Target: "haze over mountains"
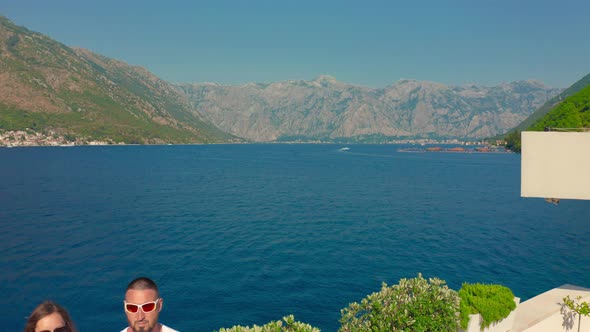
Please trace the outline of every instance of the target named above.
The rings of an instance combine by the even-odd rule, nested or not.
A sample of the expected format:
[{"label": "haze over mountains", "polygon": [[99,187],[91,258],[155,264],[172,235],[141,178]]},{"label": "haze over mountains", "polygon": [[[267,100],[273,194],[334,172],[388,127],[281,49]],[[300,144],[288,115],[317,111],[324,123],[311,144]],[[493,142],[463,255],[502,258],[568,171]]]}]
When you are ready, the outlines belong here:
[{"label": "haze over mountains", "polygon": [[381,142],[396,139],[430,138],[437,139],[478,139],[503,133],[514,127],[547,101],[562,91],[535,81],[519,81],[491,87],[476,85],[454,86],[411,80],[401,80],[385,88],[368,88],[341,82],[330,76],[322,76],[309,81],[285,81],[266,84],[253,83],[240,86],[226,86],[208,83],[186,84],[172,84],[158,78],[145,69],[99,55],[84,49],[68,47],[46,36],[15,25],[6,18],[0,17],[0,130],[24,130],[61,133],[84,138],[130,143],[184,143],[240,141],[239,137],[256,142],[289,141],[340,141]]}]

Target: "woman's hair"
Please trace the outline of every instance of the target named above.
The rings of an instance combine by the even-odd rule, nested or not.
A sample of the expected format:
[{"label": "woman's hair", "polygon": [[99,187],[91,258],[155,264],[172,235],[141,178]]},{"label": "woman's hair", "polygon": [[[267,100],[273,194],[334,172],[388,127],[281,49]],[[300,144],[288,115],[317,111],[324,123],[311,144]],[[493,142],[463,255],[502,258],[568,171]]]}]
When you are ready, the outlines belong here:
[{"label": "woman's hair", "polygon": [[56,312],[60,314],[66,325],[69,331],[75,332],[76,330],[68,312],[61,306],[54,302],[50,301],[45,301],[38,305],[33,311],[28,318],[27,322],[24,329],[24,332],[34,332],[37,324],[39,320]]}]

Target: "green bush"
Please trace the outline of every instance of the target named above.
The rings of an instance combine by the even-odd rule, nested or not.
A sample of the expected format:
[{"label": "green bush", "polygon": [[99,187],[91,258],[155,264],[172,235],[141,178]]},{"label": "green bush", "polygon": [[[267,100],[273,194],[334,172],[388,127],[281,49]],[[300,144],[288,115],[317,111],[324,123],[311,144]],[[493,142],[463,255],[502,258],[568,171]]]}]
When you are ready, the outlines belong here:
[{"label": "green bush", "polygon": [[224,328],[220,328],[219,332],[320,332],[319,328],[312,327],[311,325],[295,321],[294,315],[288,315],[290,316],[283,317],[283,321],[273,321],[261,326],[254,325],[253,327],[234,326],[228,329]]},{"label": "green bush", "polygon": [[507,317],[516,307],[514,300],[514,295],[510,289],[504,286],[477,283],[475,284],[464,283],[458,293],[461,300],[460,304],[461,320],[461,327],[465,329],[468,325],[470,314],[481,314],[483,319],[481,329],[488,327],[491,323],[499,321]]},{"label": "green bush", "polygon": [[505,144],[506,149],[510,150],[516,153],[521,153],[521,132],[515,130],[510,133],[505,137],[506,145]]},{"label": "green bush", "polygon": [[340,320],[341,326],[338,332],[360,332],[364,331],[379,332],[402,331],[441,331],[445,332],[458,330],[459,322],[459,306],[460,300],[456,291],[449,289],[445,282],[437,278],[424,279],[420,273],[417,278],[400,280],[398,285],[389,287],[383,282],[381,290],[366,297],[359,303],[352,303],[346,308],[341,310],[342,316]]},{"label": "green bush", "polygon": [[578,332],[580,331],[581,327],[581,317],[584,316],[590,317],[590,305],[586,302],[581,300],[581,296],[576,297],[575,299],[571,299],[569,294],[562,300],[564,301],[562,311],[563,313],[563,309],[568,308],[572,312],[578,315]]}]

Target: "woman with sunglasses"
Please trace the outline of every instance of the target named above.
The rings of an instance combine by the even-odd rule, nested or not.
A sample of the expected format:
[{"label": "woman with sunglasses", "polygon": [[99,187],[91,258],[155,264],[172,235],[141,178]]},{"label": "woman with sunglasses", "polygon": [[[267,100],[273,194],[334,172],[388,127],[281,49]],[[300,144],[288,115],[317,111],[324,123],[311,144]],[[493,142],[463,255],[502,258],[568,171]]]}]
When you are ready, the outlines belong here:
[{"label": "woman with sunglasses", "polygon": [[67,311],[63,307],[52,301],[45,301],[36,307],[29,317],[23,332],[75,332],[76,330],[72,321]]}]

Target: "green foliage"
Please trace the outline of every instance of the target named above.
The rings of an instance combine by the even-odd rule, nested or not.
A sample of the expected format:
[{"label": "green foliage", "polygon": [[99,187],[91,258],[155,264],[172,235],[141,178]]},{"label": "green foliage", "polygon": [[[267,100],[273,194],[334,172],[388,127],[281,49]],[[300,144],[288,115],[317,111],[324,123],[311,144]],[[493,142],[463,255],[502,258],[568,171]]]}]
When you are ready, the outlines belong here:
[{"label": "green foliage", "polygon": [[586,316],[590,317],[590,307],[588,303],[584,301],[581,302],[581,296],[576,297],[575,299],[571,299],[569,295],[562,299],[564,301],[563,305],[568,308],[572,311],[578,314],[578,331],[580,331],[581,325],[581,316]]},{"label": "green foliage", "polygon": [[586,302],[580,302],[581,298],[581,296],[576,297],[575,299],[571,299],[569,295],[563,299],[564,303],[564,305],[570,309],[571,310],[580,315],[589,316],[590,318],[590,307],[588,303]]},{"label": "green foliage", "polygon": [[481,314],[483,320],[481,328],[482,330],[490,325],[491,323],[499,321],[507,317],[516,307],[514,300],[514,295],[510,289],[504,286],[498,285],[490,285],[477,283],[475,284],[464,283],[458,293],[461,300],[460,304],[461,322],[461,327],[465,329],[469,323],[469,314]]},{"label": "green foliage", "polygon": [[542,131],[545,127],[560,128],[586,128],[590,127],[590,84],[577,93],[571,96],[566,99],[554,109],[549,112],[546,116],[534,124],[529,130],[536,131]]},{"label": "green foliage", "polygon": [[361,332],[365,331],[378,332],[403,331],[455,331],[459,324],[458,314],[460,301],[457,292],[449,289],[444,281],[437,278],[424,279],[420,273],[415,279],[400,279],[399,284],[389,287],[383,282],[381,290],[366,297],[359,303],[354,302],[341,311],[342,316],[340,320],[341,326],[338,332]]},{"label": "green foliage", "polygon": [[104,108],[101,113],[108,117],[101,117],[94,112],[81,113],[75,112],[54,113],[30,112],[8,107],[0,103],[0,130],[11,131],[30,129],[41,132],[48,129],[68,135],[69,141],[75,141],[75,137],[91,140],[110,140],[132,144],[141,144],[162,142],[177,143],[188,143],[198,141],[199,137],[192,132],[154,123],[148,120],[135,118],[129,113],[112,111],[112,108]]},{"label": "green foliage", "polygon": [[22,130],[29,128],[35,131],[41,131],[48,126],[60,123],[69,123],[76,122],[78,117],[80,117],[75,114],[61,113],[55,114],[35,112],[29,112],[10,107],[0,103],[0,128],[7,131]]},{"label": "green foliage", "polygon": [[510,150],[514,152],[519,153],[521,152],[521,132],[516,130],[511,132],[505,137],[506,145],[505,144],[506,149]]},{"label": "green foliage", "polygon": [[320,332],[319,328],[312,327],[311,325],[295,321],[294,315],[288,315],[290,316],[283,317],[283,321],[273,321],[261,326],[254,325],[253,327],[234,326],[230,328],[221,328],[218,332]]},{"label": "green foliage", "polygon": [[8,38],[8,39],[6,42],[7,47],[10,49],[12,49],[19,43],[20,39],[18,35],[15,34]]}]

